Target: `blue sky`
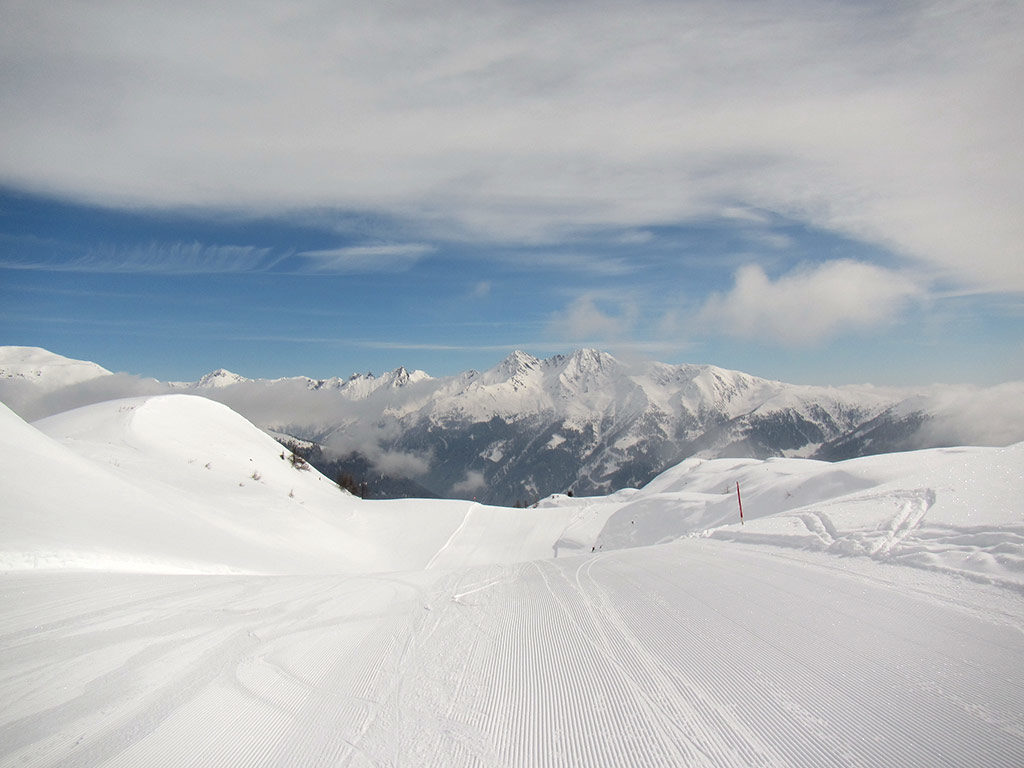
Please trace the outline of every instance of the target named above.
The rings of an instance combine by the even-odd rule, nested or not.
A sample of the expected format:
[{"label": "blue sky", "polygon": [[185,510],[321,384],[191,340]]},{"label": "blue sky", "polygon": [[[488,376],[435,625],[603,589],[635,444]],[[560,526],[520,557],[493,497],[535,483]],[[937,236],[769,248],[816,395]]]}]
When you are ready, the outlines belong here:
[{"label": "blue sky", "polygon": [[438,3],[426,17],[413,2],[372,9],[343,4],[219,4],[216,9],[157,3],[127,12],[117,3],[57,9],[2,2],[0,152],[0,343],[35,346],[163,380],[188,380],[221,365],[249,376],[328,376],[415,366],[436,375],[490,367],[515,347],[543,356],[585,345],[672,362],[706,362],[799,383],[995,382],[1024,377],[1024,225],[1020,213],[1024,108],[1015,94],[1024,61],[1017,45],[1024,15],[1018,4],[754,2],[600,3]]}]

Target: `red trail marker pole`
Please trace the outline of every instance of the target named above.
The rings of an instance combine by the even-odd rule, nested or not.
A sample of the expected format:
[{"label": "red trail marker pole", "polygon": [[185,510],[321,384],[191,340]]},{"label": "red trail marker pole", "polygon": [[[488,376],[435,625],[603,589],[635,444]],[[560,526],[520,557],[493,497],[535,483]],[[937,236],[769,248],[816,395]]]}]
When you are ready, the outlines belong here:
[{"label": "red trail marker pole", "polygon": [[744,524],[742,502],[740,492],[740,488],[738,482],[736,484],[737,499],[739,508],[739,513],[741,524],[742,525]]}]

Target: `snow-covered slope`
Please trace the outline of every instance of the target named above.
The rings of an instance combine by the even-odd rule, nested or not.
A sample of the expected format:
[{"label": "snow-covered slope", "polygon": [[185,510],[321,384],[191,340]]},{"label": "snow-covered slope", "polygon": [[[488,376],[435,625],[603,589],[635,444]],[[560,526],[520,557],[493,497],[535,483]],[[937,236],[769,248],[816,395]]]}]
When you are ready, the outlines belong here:
[{"label": "snow-covered slope", "polygon": [[[46,419],[37,430],[3,407],[2,461],[4,466],[1,561],[6,567],[81,568],[194,572],[320,570],[345,570],[364,566],[363,544],[346,535],[333,519],[313,509],[303,510],[304,500],[323,498],[333,484],[311,472],[299,473],[281,458],[278,445],[224,406],[197,398],[114,400]],[[336,517],[348,513],[343,499],[338,499]]]},{"label": "snow-covered slope", "polygon": [[[1003,448],[950,448],[866,457],[835,463],[801,459],[690,459],[662,474],[639,491],[623,491],[608,497],[574,498],[558,495],[542,501],[540,507],[577,509],[559,544],[564,553],[653,545],[687,536],[702,536],[858,557],[943,571],[1024,590],[1024,442]],[[743,504],[744,520],[739,521],[739,501]]]},{"label": "snow-covered slope", "polygon": [[[511,509],[483,507],[470,502],[428,501],[361,502],[309,467],[295,468],[289,453],[271,438],[220,403],[193,396],[175,395],[114,401],[87,406],[28,425],[0,404],[3,507],[0,511],[0,568],[79,568],[203,573],[234,572],[279,573],[361,572],[421,568],[432,562],[454,565],[514,561],[549,555],[560,522],[571,513],[514,515]],[[479,527],[507,533],[480,541]]]},{"label": "snow-covered slope", "polygon": [[[100,403],[30,425],[0,406],[0,766],[417,765],[473,766],[742,765],[1020,765],[1024,760],[1024,583],[1023,445],[924,451],[830,464],[802,459],[694,459],[672,468],[644,487],[597,498],[551,497],[532,510],[497,509],[460,501],[365,502],[345,494],[313,470],[295,469],[276,443],[228,408],[205,399],[178,395]],[[746,520],[738,525],[735,484],[740,483]]]},{"label": "snow-covered slope", "polygon": [[[1,408],[4,493],[2,563],[9,568],[66,566],[204,572],[230,570],[267,573],[358,572],[488,564],[654,544],[693,535],[752,540],[939,568],[1024,586],[1024,443],[1002,448],[955,448],[868,457],[835,463],[801,459],[690,459],[661,474],[645,487],[602,497],[553,496],[532,509],[497,508],[459,501],[362,502],[307,466],[298,469],[278,443],[223,405],[195,396],[174,395],[113,401],[77,409],[28,425],[6,408]],[[745,522],[738,526],[736,484],[745,502]]]}]

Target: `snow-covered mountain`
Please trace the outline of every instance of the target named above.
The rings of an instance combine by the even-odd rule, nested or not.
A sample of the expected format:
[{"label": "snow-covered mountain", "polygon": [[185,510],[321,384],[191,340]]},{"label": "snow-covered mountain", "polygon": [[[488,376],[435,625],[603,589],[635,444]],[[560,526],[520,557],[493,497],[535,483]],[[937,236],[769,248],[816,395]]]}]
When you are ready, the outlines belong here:
[{"label": "snow-covered mountain", "polygon": [[102,376],[110,376],[111,372],[94,363],[67,358],[37,347],[7,346],[0,348],[0,377],[8,385],[13,382],[30,384],[38,392],[48,392]]},{"label": "snow-covered mountain", "polygon": [[[264,429],[319,444],[328,458],[325,470],[351,473],[409,480],[433,494],[503,504],[528,503],[557,491],[588,495],[643,485],[661,471],[687,458],[792,456],[836,459],[890,451],[964,444],[1004,445],[1024,439],[1024,382],[984,390],[963,388],[888,389],[869,386],[825,387],[794,385],[706,365],[623,362],[606,353],[587,349],[542,360],[517,350],[490,370],[440,378],[402,368],[381,375],[357,374],[347,378],[249,379],[222,369],[193,382],[166,384],[120,375],[74,383],[31,400],[22,390],[9,406],[30,420],[70,407],[117,397],[168,392],[195,394],[222,402]],[[0,347],[0,370],[12,354]],[[0,400],[5,400],[4,381],[0,379]]]},{"label": "snow-covered mountain", "polygon": [[[481,500],[500,503],[527,502],[559,490],[588,495],[643,484],[661,470],[689,456],[756,456],[811,453],[821,444],[847,432],[883,411],[894,401],[873,391],[800,388],[710,366],[647,364],[628,366],[606,353],[582,349],[572,354],[541,360],[517,351],[489,371],[465,374],[369,400],[365,405],[376,405],[369,422],[378,426],[374,449],[386,456],[419,457],[428,465],[421,482],[445,495],[478,496]],[[305,431],[304,436],[343,450],[365,450],[366,440],[358,426],[343,423],[326,435]]]}]

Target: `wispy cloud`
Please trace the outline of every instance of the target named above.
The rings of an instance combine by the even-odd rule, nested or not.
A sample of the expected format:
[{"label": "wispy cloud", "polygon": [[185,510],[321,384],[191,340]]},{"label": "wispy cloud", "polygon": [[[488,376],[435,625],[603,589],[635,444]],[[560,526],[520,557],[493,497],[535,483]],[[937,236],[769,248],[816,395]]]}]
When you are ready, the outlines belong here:
[{"label": "wispy cloud", "polygon": [[517,347],[532,348],[534,345],[528,342],[523,344],[462,344],[439,342],[415,342],[360,339],[346,340],[347,345],[372,349],[389,350],[411,350],[449,352],[485,352],[509,350]]},{"label": "wispy cloud", "polygon": [[303,271],[342,273],[371,272],[398,272],[408,270],[421,259],[436,250],[435,246],[419,243],[406,243],[342,247],[334,249],[307,251],[297,253],[297,258],[304,262]]},{"label": "wispy cloud", "polygon": [[572,243],[559,250],[546,246],[512,249],[497,249],[489,252],[489,258],[501,261],[511,269],[533,272],[572,273],[594,277],[614,278],[632,274],[636,269],[637,263],[625,253],[609,253],[596,249],[581,249],[577,244]]},{"label": "wispy cloud", "polygon": [[834,336],[879,326],[892,321],[911,299],[922,295],[922,290],[907,275],[873,265],[844,260],[801,268],[772,281],[758,265],[747,265],[736,272],[734,285],[730,292],[711,294],[697,316],[697,324],[710,335],[725,335],[789,345],[813,344]]},{"label": "wispy cloud", "polygon": [[80,298],[86,297],[94,299],[99,298],[120,300],[125,299],[156,298],[156,294],[149,293],[103,290],[96,290],[84,288],[66,288],[53,286],[54,285],[23,285],[18,287],[18,292],[24,294],[34,294]]},{"label": "wispy cloud", "polygon": [[57,272],[175,274],[217,274],[251,272],[269,269],[277,261],[270,248],[250,246],[222,245],[208,245],[197,242],[153,243],[142,246],[93,248],[83,256],[34,260],[7,259],[0,262],[0,267],[8,269]]}]

